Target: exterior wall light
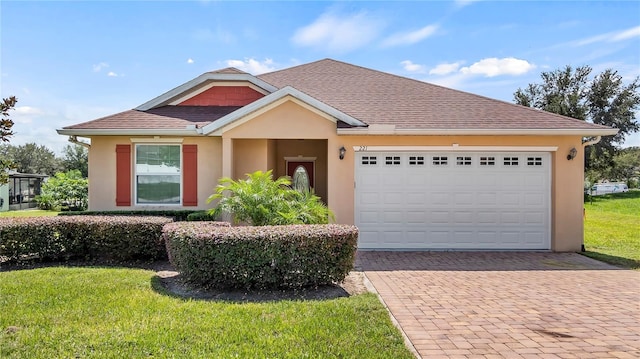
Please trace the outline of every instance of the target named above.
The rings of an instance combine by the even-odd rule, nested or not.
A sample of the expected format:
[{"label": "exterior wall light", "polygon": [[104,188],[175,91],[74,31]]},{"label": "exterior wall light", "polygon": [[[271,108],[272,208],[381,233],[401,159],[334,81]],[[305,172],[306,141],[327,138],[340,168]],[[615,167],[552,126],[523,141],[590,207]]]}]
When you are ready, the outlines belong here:
[{"label": "exterior wall light", "polygon": [[569,152],[569,154],[567,156],[567,160],[573,160],[577,155],[577,151],[575,147],[573,147]]},{"label": "exterior wall light", "polygon": [[344,146],[343,146],[339,148],[339,159],[342,160],[343,160],[346,152],[346,150]]}]

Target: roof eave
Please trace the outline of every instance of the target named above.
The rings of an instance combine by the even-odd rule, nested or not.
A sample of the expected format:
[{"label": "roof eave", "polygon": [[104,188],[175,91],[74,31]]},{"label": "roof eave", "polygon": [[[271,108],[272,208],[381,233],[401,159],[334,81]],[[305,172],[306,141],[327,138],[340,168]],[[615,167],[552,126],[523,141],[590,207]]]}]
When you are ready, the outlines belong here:
[{"label": "roof eave", "polygon": [[477,135],[524,135],[528,136],[535,135],[554,135],[559,136],[563,135],[588,136],[608,136],[618,134],[618,129],[523,129],[391,129],[377,130],[374,128],[342,128],[337,130],[337,135]]},{"label": "roof eave", "polygon": [[160,129],[150,129],[152,128],[144,129],[66,129],[56,129],[57,133],[61,135],[90,137],[88,136],[124,136],[139,135],[143,136],[150,135],[161,135],[184,136],[201,136],[200,129],[196,128],[184,129],[168,129],[164,128]]},{"label": "roof eave", "polygon": [[277,91],[278,88],[256,77],[249,74],[229,74],[209,73],[205,73],[149,101],[135,108],[136,110],[145,111],[164,104],[168,103],[173,99],[179,96],[189,90],[207,81],[246,81],[267,91],[270,93]]}]

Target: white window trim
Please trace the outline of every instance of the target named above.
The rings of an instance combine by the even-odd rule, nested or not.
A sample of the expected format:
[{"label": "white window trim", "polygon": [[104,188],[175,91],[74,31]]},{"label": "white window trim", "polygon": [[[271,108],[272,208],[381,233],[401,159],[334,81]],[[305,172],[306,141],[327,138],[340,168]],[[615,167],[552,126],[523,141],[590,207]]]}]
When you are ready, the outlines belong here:
[{"label": "white window trim", "polygon": [[130,138],[130,141],[135,144],[165,144],[170,145],[175,144],[179,144],[183,143],[184,139],[185,138],[173,138],[167,137],[155,136],[151,138]]},{"label": "white window trim", "polygon": [[[182,207],[183,201],[184,186],[183,169],[183,159],[182,138],[179,142],[142,141],[142,143],[134,143],[133,179],[133,185],[134,205],[137,207],[156,207],[160,206],[165,207]],[[179,146],[180,158],[180,173],[178,174],[180,178],[180,198],[179,203],[139,203],[137,193],[138,189],[137,182],[138,173],[137,172],[137,156],[138,152],[137,149],[139,145],[160,145]],[[154,174],[156,175],[166,175],[168,174]],[[152,139],[142,139],[145,140],[154,140]],[[153,174],[146,174],[149,175],[155,175]]]}]

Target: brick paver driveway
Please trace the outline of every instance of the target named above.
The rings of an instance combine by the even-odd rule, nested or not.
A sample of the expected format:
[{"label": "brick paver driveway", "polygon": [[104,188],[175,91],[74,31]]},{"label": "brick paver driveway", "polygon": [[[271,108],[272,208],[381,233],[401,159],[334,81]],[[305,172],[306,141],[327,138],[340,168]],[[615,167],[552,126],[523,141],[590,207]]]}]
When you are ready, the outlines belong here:
[{"label": "brick paver driveway", "polygon": [[640,358],[640,272],[619,269],[576,254],[566,253],[464,252],[358,252],[357,266],[363,270],[416,350],[424,358],[453,357],[468,358],[478,357],[537,358]]}]

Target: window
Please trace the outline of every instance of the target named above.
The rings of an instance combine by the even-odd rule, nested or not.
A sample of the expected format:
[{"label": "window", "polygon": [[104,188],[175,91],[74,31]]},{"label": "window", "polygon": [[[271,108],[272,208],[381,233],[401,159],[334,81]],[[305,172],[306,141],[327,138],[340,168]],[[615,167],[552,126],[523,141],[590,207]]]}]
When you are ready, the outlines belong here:
[{"label": "window", "polygon": [[424,157],[422,156],[409,156],[409,165],[424,165]]},{"label": "window", "polygon": [[518,166],[518,157],[504,157],[504,163],[503,161],[504,166]]},{"label": "window", "polygon": [[495,164],[495,157],[487,157],[484,156],[480,157],[480,165],[483,166],[494,166]]},{"label": "window", "polygon": [[400,165],[400,157],[398,156],[386,156],[385,159],[385,164],[388,165]]},{"label": "window", "polygon": [[433,165],[439,166],[437,165],[447,165],[448,161],[448,157],[446,156],[434,156],[432,157]]},{"label": "window", "polygon": [[527,165],[530,166],[542,166],[542,158],[540,157],[528,157],[527,160]]},{"label": "window", "polygon": [[458,156],[456,159],[456,164],[459,166],[467,166],[471,165],[471,157],[465,156]]},{"label": "window", "polygon": [[377,157],[375,156],[363,156],[362,159],[361,163],[364,165],[376,165],[377,163]]},{"label": "window", "polygon": [[136,188],[136,204],[181,204],[181,145],[176,145],[138,144],[136,148],[135,174],[136,180],[135,184]]}]

